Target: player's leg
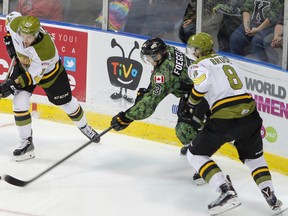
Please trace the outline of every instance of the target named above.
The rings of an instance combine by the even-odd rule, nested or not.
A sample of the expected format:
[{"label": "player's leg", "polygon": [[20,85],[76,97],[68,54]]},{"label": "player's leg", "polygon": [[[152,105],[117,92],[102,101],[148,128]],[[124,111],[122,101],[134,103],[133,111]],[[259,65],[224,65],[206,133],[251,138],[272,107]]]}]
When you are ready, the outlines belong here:
[{"label": "player's leg", "polygon": [[177,111],[178,119],[177,124],[175,128],[177,137],[183,145],[183,146],[180,151],[180,156],[185,156],[189,147],[191,143],[194,139],[199,130],[201,130],[206,119],[206,115],[209,111],[209,106],[206,100],[204,99],[202,100],[198,106],[194,115],[189,118],[182,118],[182,115],[178,114],[180,110],[183,105],[184,107],[187,102],[188,98],[188,94],[181,97],[181,98],[178,105],[178,113]]},{"label": "player's leg", "polygon": [[13,101],[13,109],[15,121],[20,137],[20,146],[16,149],[14,150],[13,154],[16,161],[21,161],[33,158],[35,157],[34,152],[34,148],[32,136],[32,130],[31,121],[32,123],[31,115],[29,111],[30,103],[30,99],[31,93],[30,93],[26,91],[20,91],[14,96]]},{"label": "player's leg", "polygon": [[[234,141],[234,144],[237,148],[240,160],[246,164],[250,170],[253,179],[258,187],[262,193],[268,204],[273,210],[277,210],[281,207],[282,203],[276,196],[272,181],[271,173],[270,172],[266,161],[263,155],[263,144],[261,134],[262,119],[260,118],[259,114],[256,110],[242,121],[246,121],[244,123],[237,123],[243,125],[239,131],[237,132],[242,134],[243,139]],[[253,124],[250,123],[253,122]]]},{"label": "player's leg", "polygon": [[188,161],[191,165],[210,186],[220,193],[219,197],[208,205],[208,209],[210,214],[216,214],[227,211],[240,205],[240,201],[238,200],[238,196],[230,180],[229,176],[225,177],[225,176],[221,169],[211,157],[226,141],[225,137],[223,136],[223,131],[228,131],[227,127],[229,128],[225,120],[212,119],[208,121],[203,130],[198,133],[187,153],[187,157]]},{"label": "player's leg", "polygon": [[72,94],[67,74],[64,68],[64,71],[60,74],[55,82],[48,88],[44,88],[45,91],[48,98],[50,102],[57,106],[60,106],[68,116],[77,126],[82,133],[88,138],[93,141],[98,143],[100,140],[100,138],[96,138],[99,134],[89,125],[88,124],[84,111],[76,98],[72,96]]}]

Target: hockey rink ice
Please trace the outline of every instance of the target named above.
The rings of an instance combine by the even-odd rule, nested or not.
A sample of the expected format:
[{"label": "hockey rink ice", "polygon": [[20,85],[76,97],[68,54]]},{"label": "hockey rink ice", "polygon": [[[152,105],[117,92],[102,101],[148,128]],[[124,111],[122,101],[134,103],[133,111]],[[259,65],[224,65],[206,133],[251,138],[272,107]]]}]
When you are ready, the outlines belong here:
[{"label": "hockey rink ice", "polygon": [[[197,186],[192,182],[193,171],[185,157],[179,157],[179,147],[122,135],[118,132],[111,131],[103,135],[99,144],[91,144],[49,172],[25,187],[17,187],[0,180],[0,216],[204,216],[209,215],[206,206],[220,195],[211,190],[208,185]],[[0,135],[1,139],[0,164],[0,175],[7,174],[25,181],[29,180],[54,164],[88,141],[74,125],[64,124],[33,118],[33,133],[36,158],[21,162],[15,162],[13,158],[12,153],[19,144],[17,131],[12,114],[0,114]],[[224,216],[267,216],[275,214],[268,206],[250,175],[247,167],[238,162],[225,157],[216,156],[212,157],[220,166],[225,174],[229,174],[242,204],[241,206],[220,215]],[[275,172],[271,172],[274,183],[276,194],[283,203],[283,209],[288,208],[288,177]],[[288,210],[279,215],[288,216]]]}]

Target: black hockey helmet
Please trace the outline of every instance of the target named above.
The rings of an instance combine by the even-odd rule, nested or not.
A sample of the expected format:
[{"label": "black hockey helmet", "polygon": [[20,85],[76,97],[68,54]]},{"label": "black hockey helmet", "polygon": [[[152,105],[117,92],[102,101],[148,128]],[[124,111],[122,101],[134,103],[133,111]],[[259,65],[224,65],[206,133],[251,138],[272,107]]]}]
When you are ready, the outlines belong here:
[{"label": "black hockey helmet", "polygon": [[167,47],[163,40],[157,37],[149,39],[148,40],[144,42],[141,48],[141,57],[144,62],[146,62],[146,57],[149,56],[154,60],[152,61],[157,61],[157,55],[160,54],[162,56],[166,51],[166,47]]}]

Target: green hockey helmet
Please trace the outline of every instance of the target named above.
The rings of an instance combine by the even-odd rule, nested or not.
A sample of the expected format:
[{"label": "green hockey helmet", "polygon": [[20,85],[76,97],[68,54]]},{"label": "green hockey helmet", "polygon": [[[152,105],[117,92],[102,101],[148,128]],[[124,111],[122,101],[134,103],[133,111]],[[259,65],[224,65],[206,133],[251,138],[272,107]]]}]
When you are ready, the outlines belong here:
[{"label": "green hockey helmet", "polygon": [[190,48],[194,48],[195,50],[199,49],[198,50],[203,53],[207,53],[213,50],[213,41],[212,37],[208,33],[202,32],[191,36],[190,37],[187,42],[187,46]]},{"label": "green hockey helmet", "polygon": [[38,18],[33,16],[31,16],[27,15],[29,16],[24,16],[22,20],[19,24],[18,31],[18,33],[31,34],[35,36],[36,37],[38,36],[40,28],[40,22]]}]

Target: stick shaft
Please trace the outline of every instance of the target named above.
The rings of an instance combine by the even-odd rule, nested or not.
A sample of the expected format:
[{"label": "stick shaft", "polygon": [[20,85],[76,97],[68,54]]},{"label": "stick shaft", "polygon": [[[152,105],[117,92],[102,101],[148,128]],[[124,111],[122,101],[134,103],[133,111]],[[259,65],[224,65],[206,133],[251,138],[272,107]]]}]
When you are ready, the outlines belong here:
[{"label": "stick shaft", "polygon": [[[68,155],[59,161],[42,172],[33,178],[27,181],[24,181],[20,180],[8,175],[5,175],[4,180],[8,183],[9,183],[13,185],[22,187],[27,185],[39,178],[48,172],[62,163],[75,154],[80,151],[93,142],[93,140],[90,140],[80,147],[72,152]],[[111,126],[102,132],[96,137],[93,139],[96,139],[102,136],[112,129],[113,127]]]},{"label": "stick shaft", "polygon": [[10,64],[7,75],[5,80],[7,80],[11,75],[12,71],[14,67],[15,59],[16,61],[16,56],[13,56],[13,57]]}]

